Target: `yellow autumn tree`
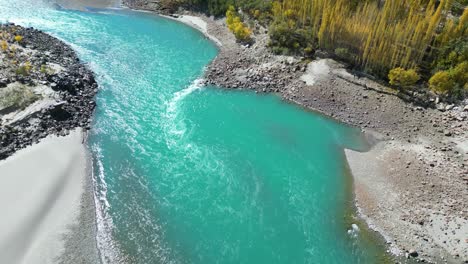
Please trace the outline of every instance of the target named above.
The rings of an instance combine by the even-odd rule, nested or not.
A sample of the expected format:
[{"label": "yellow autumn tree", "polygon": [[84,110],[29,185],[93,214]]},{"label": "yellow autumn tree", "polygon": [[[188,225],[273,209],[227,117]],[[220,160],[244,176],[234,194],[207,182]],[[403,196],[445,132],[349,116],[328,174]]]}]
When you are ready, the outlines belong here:
[{"label": "yellow autumn tree", "polygon": [[229,7],[226,13],[226,23],[230,31],[233,33],[237,40],[244,42],[248,42],[251,41],[251,30],[243,23],[241,19],[238,15],[234,7],[235,6],[229,6]]},{"label": "yellow autumn tree", "polygon": [[[302,27],[310,32],[317,41],[320,48],[332,52],[338,48],[348,50],[354,63],[359,66],[382,76],[386,75],[390,69],[397,67],[409,69],[416,68],[423,64],[424,59],[436,52],[446,43],[456,35],[466,34],[466,21],[468,17],[467,9],[460,18],[460,22],[456,23],[448,18],[449,10],[452,4],[452,0],[402,0],[380,1],[318,0],[284,0],[273,3],[272,8],[273,16],[284,18],[285,11],[297,14],[297,23]],[[446,29],[439,30],[448,24],[454,24]],[[439,41],[434,41],[442,34]]]}]

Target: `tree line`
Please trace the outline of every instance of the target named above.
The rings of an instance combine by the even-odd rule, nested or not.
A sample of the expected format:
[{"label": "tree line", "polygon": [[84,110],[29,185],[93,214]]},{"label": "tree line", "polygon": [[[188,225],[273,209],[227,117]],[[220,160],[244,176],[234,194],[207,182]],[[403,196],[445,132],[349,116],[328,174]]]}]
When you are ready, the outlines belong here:
[{"label": "tree line", "polygon": [[[411,86],[418,82],[428,84],[433,91],[443,94],[460,95],[468,91],[468,0],[304,0],[181,0],[193,5],[204,6],[210,14],[219,16],[227,13],[231,17],[235,17],[238,31],[245,33],[250,31],[241,26],[242,19],[254,19],[269,27],[270,46],[275,53],[311,56],[316,49],[324,50],[357,68],[382,78],[389,79],[390,83],[403,88]],[[233,6],[240,14],[234,14]],[[246,35],[237,33],[240,37]]]}]

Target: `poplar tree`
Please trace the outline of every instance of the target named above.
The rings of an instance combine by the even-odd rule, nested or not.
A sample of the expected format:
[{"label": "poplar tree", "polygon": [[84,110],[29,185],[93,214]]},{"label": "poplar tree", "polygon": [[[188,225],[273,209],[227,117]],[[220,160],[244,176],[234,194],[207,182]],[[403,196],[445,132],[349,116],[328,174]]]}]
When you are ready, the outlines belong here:
[{"label": "poplar tree", "polygon": [[297,23],[312,34],[312,39],[317,39],[319,48],[333,52],[337,49],[345,49],[349,51],[354,64],[377,74],[386,75],[390,69],[398,67],[409,69],[424,67],[424,61],[453,39],[467,34],[468,12],[466,7],[458,22],[448,15],[454,0],[395,0],[382,2],[378,0],[359,1],[339,0],[283,0],[273,4],[274,9],[272,13],[274,19],[285,19],[284,13],[296,13]]}]

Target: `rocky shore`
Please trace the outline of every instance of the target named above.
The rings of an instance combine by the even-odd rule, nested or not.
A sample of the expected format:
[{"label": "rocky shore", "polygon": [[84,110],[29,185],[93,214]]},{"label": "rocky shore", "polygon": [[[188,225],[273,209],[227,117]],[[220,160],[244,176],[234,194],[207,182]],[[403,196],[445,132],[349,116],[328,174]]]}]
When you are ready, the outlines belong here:
[{"label": "rocky shore", "polygon": [[[455,105],[433,102],[437,108],[426,108],[415,103],[403,100],[396,91],[367,78],[357,76],[347,71],[345,66],[333,60],[318,57],[311,62],[300,58],[273,55],[266,47],[268,37],[264,28],[259,27],[255,32],[255,43],[249,47],[238,44],[221,20],[214,20],[204,17],[208,24],[208,32],[221,41],[220,53],[206,71],[206,83],[220,87],[238,89],[252,89],[259,93],[276,93],[287,101],[295,103],[309,110],[316,111],[348,124],[362,128],[372,143],[380,142],[367,153],[346,152],[355,180],[355,196],[360,215],[374,229],[380,232],[386,239],[392,253],[422,261],[459,263],[468,260],[468,203],[463,197],[468,197],[468,100]],[[375,164],[371,168],[365,164]]]},{"label": "rocky shore", "polygon": [[360,127],[372,144],[377,144],[367,153],[345,151],[355,180],[355,196],[360,218],[364,219],[372,228],[384,236],[392,253],[421,261],[439,263],[461,263],[468,260],[468,202],[462,197],[468,197],[468,101],[460,102],[456,105],[443,103],[436,99],[430,103],[434,108],[428,108],[407,100],[396,91],[367,78],[350,73],[344,65],[317,53],[317,57],[311,61],[300,58],[273,55],[266,47],[268,41],[267,30],[259,26],[255,31],[255,43],[249,47],[238,44],[222,20],[215,20],[204,17],[208,25],[208,33],[221,41],[220,53],[206,70],[206,84],[233,89],[251,89],[259,93],[276,93],[286,101],[295,103],[309,110],[319,112],[350,125]]},{"label": "rocky shore", "polygon": [[2,24],[0,28],[2,36],[2,49],[0,53],[0,94],[2,99],[0,103],[0,160],[6,158],[16,151],[37,142],[41,139],[52,134],[64,136],[69,134],[70,130],[81,126],[86,130],[90,128],[91,117],[95,106],[94,96],[97,92],[98,86],[91,71],[79,60],[72,48],[59,40],[33,28],[26,28],[12,24]]},{"label": "rocky shore", "polygon": [[0,236],[0,262],[11,263],[99,263],[99,255],[96,243],[96,223],[90,159],[85,142],[95,105],[94,97],[98,90],[98,86],[91,71],[79,60],[72,48],[63,42],[41,31],[12,24],[0,24],[0,167],[2,202],[5,215],[0,224],[3,229]]},{"label": "rocky shore", "polygon": [[[468,259],[468,149],[468,100],[454,104],[448,104],[435,99],[430,103],[436,107],[427,107],[401,98],[397,92],[375,81],[349,72],[345,66],[317,52],[315,60],[306,60],[302,58],[274,55],[266,48],[268,41],[267,29],[257,25],[254,31],[255,43],[249,46],[239,44],[228,30],[223,19],[215,19],[189,12],[182,12],[173,16],[184,23],[202,25],[202,32],[219,41],[220,54],[207,68],[205,75],[206,84],[232,89],[250,89],[260,93],[276,93],[286,101],[298,104],[308,110],[319,112],[345,123],[361,128],[374,146],[368,152],[362,153],[346,150],[347,159],[354,178],[355,195],[359,216],[386,239],[392,253],[420,261],[436,263],[466,263]],[[50,134],[67,135],[72,128],[81,127],[88,129],[95,105],[94,98],[97,88],[93,75],[79,60],[71,48],[62,42],[39,31],[9,24],[0,26],[1,33],[6,35],[7,50],[0,50],[0,99],[8,95],[13,99],[0,101],[0,160]],[[159,1],[124,0],[125,4],[132,8],[159,12]],[[197,16],[197,23],[180,20],[181,15]],[[28,96],[17,97],[18,91]],[[23,36],[20,41],[15,40],[15,36]]]},{"label": "rocky shore", "polygon": [[[171,16],[198,29],[194,24],[186,21],[193,16],[205,22],[202,32],[212,39],[219,40],[219,55],[207,68],[205,75],[206,84],[231,89],[249,89],[261,93],[276,93],[286,101],[298,104],[306,109],[324,114],[347,124],[360,127],[373,146],[368,152],[362,153],[347,150],[346,154],[354,179],[355,201],[358,208],[358,218],[365,220],[371,228],[380,233],[387,241],[389,249],[393,254],[423,262],[444,263],[466,263],[468,259],[468,203],[464,197],[468,197],[468,100],[452,104],[442,102],[437,98],[430,99],[426,104],[400,93],[373,80],[347,70],[346,66],[318,52],[313,60],[271,54],[267,47],[268,40],[267,29],[257,25],[254,31],[254,44],[248,46],[237,43],[234,37],[228,30],[223,19],[209,18],[202,14],[182,11]],[[125,4],[132,8],[160,12],[157,1],[126,0]]]}]

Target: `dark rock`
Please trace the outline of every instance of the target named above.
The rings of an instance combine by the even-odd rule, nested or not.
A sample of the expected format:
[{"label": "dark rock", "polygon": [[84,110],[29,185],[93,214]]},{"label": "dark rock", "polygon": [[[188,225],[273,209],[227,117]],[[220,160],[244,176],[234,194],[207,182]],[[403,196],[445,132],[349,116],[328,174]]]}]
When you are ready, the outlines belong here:
[{"label": "dark rock", "polygon": [[[83,65],[70,47],[62,42],[40,31],[30,28],[15,27],[16,32],[24,37],[23,45],[37,50],[36,57],[31,58],[31,62],[43,64],[50,62],[58,64],[66,70],[49,76],[33,73],[28,76],[10,76],[6,78],[0,76],[0,86],[5,86],[9,83],[19,81],[25,84],[32,84],[36,83],[46,85],[50,82],[50,87],[57,92],[61,102],[48,109],[44,109],[19,123],[8,126],[0,126],[0,160],[4,159],[16,151],[36,142],[50,134],[67,135],[69,131],[77,127],[82,127],[90,130],[90,122],[95,106],[94,97],[99,89],[92,72]],[[14,26],[12,24],[4,25],[0,27]]]},{"label": "dark rock", "polygon": [[0,88],[6,87],[8,83],[8,80],[6,78],[2,78],[1,80],[0,78]]},{"label": "dark rock", "polygon": [[408,253],[410,257],[417,257],[419,255],[418,252],[413,249],[410,249]]}]

